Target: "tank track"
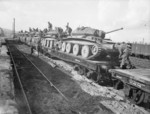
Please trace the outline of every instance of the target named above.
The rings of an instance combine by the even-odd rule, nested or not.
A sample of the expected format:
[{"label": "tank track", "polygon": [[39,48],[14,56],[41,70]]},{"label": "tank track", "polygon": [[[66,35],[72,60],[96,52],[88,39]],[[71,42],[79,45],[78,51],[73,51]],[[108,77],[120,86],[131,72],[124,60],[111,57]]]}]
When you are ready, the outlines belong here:
[{"label": "tank track", "polygon": [[[101,54],[103,50],[101,46],[97,44],[91,42],[87,42],[83,41],[84,42],[80,41],[82,42],[76,41],[71,42],[73,41],[63,41],[62,44],[61,48],[60,46],[60,51],[66,53],[76,56],[86,59],[93,59],[97,57]],[[79,51],[77,53],[79,54],[74,54],[74,50],[73,49],[75,45],[78,45],[79,47]],[[68,51],[67,52],[68,48],[66,48],[68,44],[71,45],[71,49]]]}]

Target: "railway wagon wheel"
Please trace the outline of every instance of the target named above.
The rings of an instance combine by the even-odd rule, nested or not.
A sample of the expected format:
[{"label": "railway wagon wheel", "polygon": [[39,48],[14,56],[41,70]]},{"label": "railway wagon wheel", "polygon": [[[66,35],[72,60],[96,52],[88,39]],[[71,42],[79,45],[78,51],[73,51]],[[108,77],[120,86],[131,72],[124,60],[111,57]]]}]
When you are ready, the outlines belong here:
[{"label": "railway wagon wheel", "polygon": [[133,89],[132,92],[132,102],[136,103],[134,104],[139,104],[143,102],[145,95],[145,93],[141,90],[137,89],[139,90],[136,89]]},{"label": "railway wagon wheel", "polygon": [[66,47],[66,51],[67,53],[71,53],[72,46],[71,43],[67,43]]},{"label": "railway wagon wheel", "polygon": [[73,47],[73,54],[77,56],[79,53],[79,45],[77,44],[76,43]]},{"label": "railway wagon wheel", "polygon": [[64,42],[63,41],[61,49],[64,53],[66,49],[66,43]]},{"label": "railway wagon wheel", "polygon": [[88,57],[90,53],[90,49],[89,46],[85,45],[82,47],[81,54],[83,58],[87,58]]}]

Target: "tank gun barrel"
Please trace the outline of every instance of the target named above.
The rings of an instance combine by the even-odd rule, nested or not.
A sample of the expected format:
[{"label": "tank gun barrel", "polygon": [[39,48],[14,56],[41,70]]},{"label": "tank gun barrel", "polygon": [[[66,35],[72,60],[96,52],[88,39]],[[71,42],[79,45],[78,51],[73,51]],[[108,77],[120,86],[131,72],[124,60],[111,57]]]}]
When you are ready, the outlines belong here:
[{"label": "tank gun barrel", "polygon": [[123,30],[123,28],[118,28],[120,29],[116,29],[105,33],[106,34],[108,34],[116,31]]}]

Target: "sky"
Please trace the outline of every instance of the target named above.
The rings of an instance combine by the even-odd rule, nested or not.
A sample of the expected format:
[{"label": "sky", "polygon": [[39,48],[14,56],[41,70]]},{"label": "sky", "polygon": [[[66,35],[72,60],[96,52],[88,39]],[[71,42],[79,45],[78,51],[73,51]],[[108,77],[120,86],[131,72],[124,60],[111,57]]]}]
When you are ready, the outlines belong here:
[{"label": "sky", "polygon": [[141,42],[150,43],[150,0],[0,0],[0,27],[9,29],[13,29],[12,28],[13,17],[16,21],[16,31],[23,30],[28,30],[29,27],[43,29],[48,27],[47,22],[50,21],[54,27],[62,27],[64,30],[68,21],[73,30],[80,26],[86,26],[102,30],[106,32],[123,27],[123,30],[112,33],[106,35],[106,37],[112,39],[113,41],[120,42],[124,41],[125,42]]}]

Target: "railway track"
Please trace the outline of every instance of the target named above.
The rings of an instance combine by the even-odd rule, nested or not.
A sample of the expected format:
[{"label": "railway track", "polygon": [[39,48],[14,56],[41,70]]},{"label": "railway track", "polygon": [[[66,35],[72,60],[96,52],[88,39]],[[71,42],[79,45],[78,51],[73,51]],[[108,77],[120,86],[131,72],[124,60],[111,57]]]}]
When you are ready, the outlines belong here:
[{"label": "railway track", "polygon": [[[13,47],[8,46],[7,45],[8,49],[13,65],[13,69],[14,69],[18,84],[18,87],[19,85],[23,96],[23,98],[25,101],[25,107],[26,113],[31,114],[33,114],[31,110],[31,108],[26,94],[21,80],[20,78],[20,74],[19,76],[17,65],[15,60],[18,59],[13,56],[19,56],[18,53],[15,55],[14,54],[12,48]],[[25,109],[21,109],[19,110],[23,110]]]},{"label": "railway track", "polygon": [[[30,102],[28,98],[27,88],[24,86],[26,86],[22,80],[22,76],[21,72],[19,72],[20,70],[29,69],[31,70],[32,68],[32,72],[36,72],[36,75],[41,76],[37,78],[40,78],[42,80],[46,80],[47,82],[53,90],[54,91],[56,90],[59,95],[61,95],[66,102],[70,103],[70,102],[66,96],[61,92],[61,90],[54,85],[50,79],[48,79],[46,75],[38,68],[39,67],[35,65],[26,54],[24,54],[20,51],[13,45],[9,42],[7,46],[9,51],[10,55],[13,65],[16,76],[18,82],[18,86],[20,86],[19,88],[21,89],[23,100],[24,98],[24,102],[26,106],[20,107],[25,109],[21,109],[19,110],[23,110],[23,114],[25,110],[25,114],[27,113],[28,114],[34,114],[34,112],[31,105],[30,106]],[[80,112],[76,111],[71,107],[72,112],[74,112],[76,114],[81,114]],[[21,68],[20,66],[21,64]]]}]

